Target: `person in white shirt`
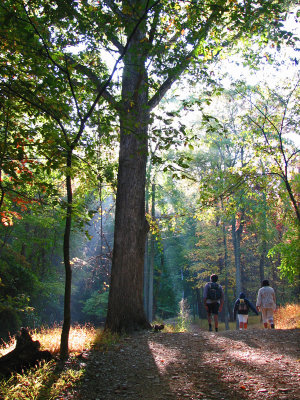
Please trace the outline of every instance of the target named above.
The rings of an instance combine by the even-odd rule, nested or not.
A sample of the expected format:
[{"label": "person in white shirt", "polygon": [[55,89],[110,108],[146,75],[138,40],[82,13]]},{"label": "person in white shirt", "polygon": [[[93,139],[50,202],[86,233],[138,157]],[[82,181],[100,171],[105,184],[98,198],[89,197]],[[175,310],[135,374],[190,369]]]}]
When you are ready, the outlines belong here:
[{"label": "person in white shirt", "polygon": [[265,328],[268,328],[268,322],[273,330],[275,328],[274,323],[274,312],[276,309],[276,302],[275,293],[273,288],[269,286],[269,280],[263,280],[262,285],[258,292],[256,306],[258,311],[262,312],[262,317],[263,323]]}]

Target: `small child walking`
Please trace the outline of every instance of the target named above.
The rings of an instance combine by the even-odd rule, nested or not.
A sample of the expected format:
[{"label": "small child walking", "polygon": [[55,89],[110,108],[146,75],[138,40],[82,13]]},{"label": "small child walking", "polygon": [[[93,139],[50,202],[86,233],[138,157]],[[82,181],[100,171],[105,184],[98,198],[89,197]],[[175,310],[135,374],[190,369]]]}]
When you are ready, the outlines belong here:
[{"label": "small child walking", "polygon": [[234,313],[234,320],[236,320],[236,314],[238,314],[239,326],[239,330],[247,329],[248,319],[248,313],[250,308],[257,316],[258,312],[253,304],[248,300],[243,292],[239,294],[239,298],[235,301],[233,313]]}]

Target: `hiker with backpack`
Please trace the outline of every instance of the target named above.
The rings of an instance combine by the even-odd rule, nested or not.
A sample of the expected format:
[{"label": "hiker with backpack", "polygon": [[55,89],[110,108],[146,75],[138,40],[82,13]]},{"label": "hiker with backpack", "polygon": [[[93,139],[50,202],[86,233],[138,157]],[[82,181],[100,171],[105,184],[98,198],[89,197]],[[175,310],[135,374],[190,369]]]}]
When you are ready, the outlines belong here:
[{"label": "hiker with backpack", "polygon": [[269,280],[262,280],[262,286],[258,292],[256,306],[258,311],[261,311],[263,323],[265,328],[268,328],[268,322],[273,330],[275,328],[274,323],[274,312],[276,309],[276,302],[275,293],[273,288],[269,286]]},{"label": "hiker with backpack", "polygon": [[212,331],[212,314],[214,317],[214,321],[215,331],[218,332],[218,312],[221,312],[224,302],[224,293],[222,287],[217,283],[218,279],[218,275],[212,274],[210,278],[210,282],[206,283],[204,290],[203,296],[204,300],[204,305],[206,309],[209,327],[209,331]]},{"label": "hiker with backpack", "polygon": [[240,330],[247,329],[249,308],[250,309],[258,316],[258,312],[255,307],[246,297],[244,293],[240,293],[239,298],[235,301],[233,313],[234,315],[234,320],[236,320],[236,316],[238,313],[239,327]]}]

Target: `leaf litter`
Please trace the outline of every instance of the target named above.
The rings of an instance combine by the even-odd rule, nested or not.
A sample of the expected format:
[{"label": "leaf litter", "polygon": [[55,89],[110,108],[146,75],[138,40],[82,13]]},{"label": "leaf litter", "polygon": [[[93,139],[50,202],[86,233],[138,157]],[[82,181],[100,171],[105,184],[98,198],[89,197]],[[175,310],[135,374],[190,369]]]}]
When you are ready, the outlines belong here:
[{"label": "leaf litter", "polygon": [[116,400],[120,399],[139,400],[195,399],[208,400],[242,400],[279,399],[300,400],[300,329],[278,330],[270,330],[250,329],[246,331],[228,331],[213,333],[194,327],[192,332],[184,333],[144,332],[133,334],[104,352],[92,349],[84,361],[85,365],[84,376],[78,387],[74,388],[64,395],[63,400]]}]

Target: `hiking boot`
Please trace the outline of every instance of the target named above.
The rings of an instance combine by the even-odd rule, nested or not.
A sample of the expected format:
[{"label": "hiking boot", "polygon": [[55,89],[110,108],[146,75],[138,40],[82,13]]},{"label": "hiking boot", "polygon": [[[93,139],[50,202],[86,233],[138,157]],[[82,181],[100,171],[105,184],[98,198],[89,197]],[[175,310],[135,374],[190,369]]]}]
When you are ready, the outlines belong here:
[{"label": "hiking boot", "polygon": [[215,331],[218,332],[218,328],[215,328]]},{"label": "hiking boot", "polygon": [[212,330],[212,326],[209,326],[209,330],[211,333]]}]

